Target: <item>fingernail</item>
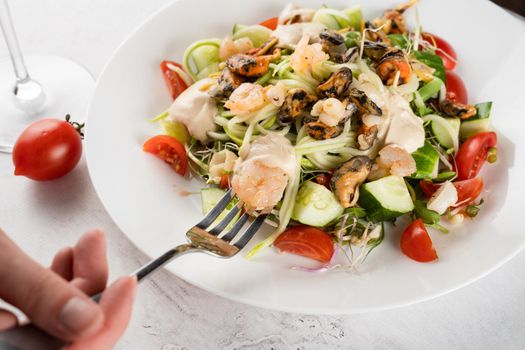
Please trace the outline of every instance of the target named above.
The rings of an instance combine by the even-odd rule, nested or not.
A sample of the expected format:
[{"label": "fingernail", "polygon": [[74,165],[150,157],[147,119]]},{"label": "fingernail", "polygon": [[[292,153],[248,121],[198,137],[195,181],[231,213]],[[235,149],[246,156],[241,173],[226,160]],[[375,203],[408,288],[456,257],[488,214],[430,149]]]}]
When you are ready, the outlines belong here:
[{"label": "fingernail", "polygon": [[90,334],[99,329],[102,323],[103,317],[102,313],[97,305],[84,299],[77,297],[73,297],[65,304],[59,316],[59,320],[67,330],[76,334],[77,335],[85,335]]}]

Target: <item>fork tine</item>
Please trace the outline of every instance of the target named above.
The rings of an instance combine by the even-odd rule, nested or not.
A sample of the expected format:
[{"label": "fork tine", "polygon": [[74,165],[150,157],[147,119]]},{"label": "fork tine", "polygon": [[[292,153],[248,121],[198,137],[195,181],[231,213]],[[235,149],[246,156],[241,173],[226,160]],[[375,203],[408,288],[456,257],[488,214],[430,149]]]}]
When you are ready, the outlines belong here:
[{"label": "fork tine", "polygon": [[248,213],[244,213],[234,225],[227,234],[220,238],[226,242],[230,242],[238,233],[242,228],[248,219],[249,218],[249,214]]},{"label": "fork tine", "polygon": [[231,200],[233,196],[233,190],[229,189],[223,197],[219,200],[215,206],[200,222],[194,225],[202,229],[205,229],[212,224],[221,213],[224,210]]},{"label": "fork tine", "polygon": [[260,214],[252,223],[248,228],[244,234],[242,236],[234,245],[235,246],[240,250],[252,239],[255,234],[259,229],[264,222],[265,218],[266,218],[267,214]]},{"label": "fork tine", "polygon": [[207,231],[211,234],[216,235],[217,235],[221,233],[234,218],[240,210],[241,204],[236,204],[221,221],[210,230]]}]

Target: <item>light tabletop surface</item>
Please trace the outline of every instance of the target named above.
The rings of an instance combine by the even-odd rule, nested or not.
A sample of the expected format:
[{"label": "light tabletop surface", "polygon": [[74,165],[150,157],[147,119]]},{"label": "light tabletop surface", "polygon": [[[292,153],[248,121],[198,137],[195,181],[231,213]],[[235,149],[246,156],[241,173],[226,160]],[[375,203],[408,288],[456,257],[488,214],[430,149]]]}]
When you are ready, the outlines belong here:
[{"label": "light tabletop surface", "polygon": [[[317,316],[270,311],[227,300],[194,287],[164,270],[140,285],[130,326],[116,349],[160,349],[165,350],[188,349],[482,349],[525,349],[525,280],[523,272],[525,265],[525,251],[498,270],[478,281],[457,291],[427,302],[388,311],[346,316]],[[92,186],[84,159],[71,174],[55,182],[39,183],[12,176],[13,168],[10,155],[0,154],[0,225],[21,247],[42,264],[48,265],[55,251],[65,245],[72,245],[82,233],[91,228],[100,227],[105,230],[109,244],[111,279],[130,272],[148,259],[131,244],[105,211]],[[169,0],[74,0],[12,0],[10,6],[22,48],[26,54],[50,54],[70,57],[86,66],[96,78],[100,74],[104,64],[121,41],[140,23]],[[0,59],[7,59],[7,50],[0,39]]]}]

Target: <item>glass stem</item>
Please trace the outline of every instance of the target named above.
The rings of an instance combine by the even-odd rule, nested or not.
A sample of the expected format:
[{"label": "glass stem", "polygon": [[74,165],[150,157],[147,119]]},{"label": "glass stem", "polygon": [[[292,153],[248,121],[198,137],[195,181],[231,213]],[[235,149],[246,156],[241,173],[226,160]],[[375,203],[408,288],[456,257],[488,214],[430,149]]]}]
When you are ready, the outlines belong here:
[{"label": "glass stem", "polygon": [[26,67],[24,60],[16,35],[12,20],[10,14],[7,0],[0,0],[0,24],[9,52],[18,83],[25,83],[31,80]]}]

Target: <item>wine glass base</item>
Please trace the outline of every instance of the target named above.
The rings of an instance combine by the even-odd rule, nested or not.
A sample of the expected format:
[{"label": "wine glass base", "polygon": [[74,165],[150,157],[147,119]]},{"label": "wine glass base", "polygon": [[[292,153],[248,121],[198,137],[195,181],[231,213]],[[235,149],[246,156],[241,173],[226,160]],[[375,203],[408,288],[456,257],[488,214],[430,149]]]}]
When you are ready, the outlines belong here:
[{"label": "wine glass base", "polygon": [[57,56],[39,55],[27,55],[25,59],[26,65],[32,78],[42,85],[45,95],[45,103],[38,113],[28,114],[16,107],[13,91],[16,80],[10,60],[0,60],[0,152],[11,152],[16,140],[20,134],[30,123],[43,118],[64,118],[66,114],[71,114],[72,120],[80,122],[85,121],[89,101],[94,89],[95,82],[93,77],[85,67],[69,59]]}]

